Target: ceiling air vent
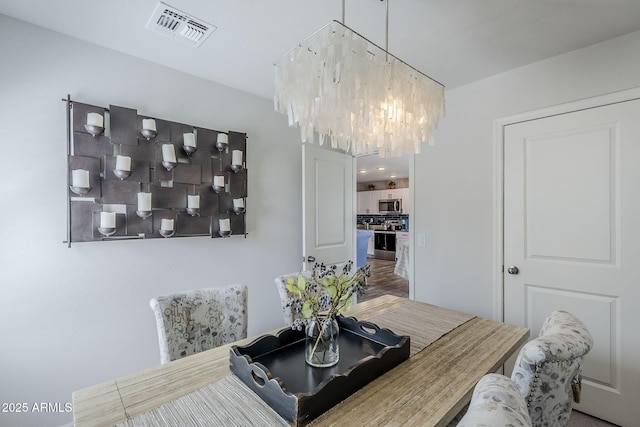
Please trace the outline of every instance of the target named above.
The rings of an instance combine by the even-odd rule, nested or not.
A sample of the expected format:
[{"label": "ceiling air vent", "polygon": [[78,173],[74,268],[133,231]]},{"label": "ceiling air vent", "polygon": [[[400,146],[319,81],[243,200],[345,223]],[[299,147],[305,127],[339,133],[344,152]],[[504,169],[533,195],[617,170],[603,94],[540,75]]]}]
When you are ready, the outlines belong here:
[{"label": "ceiling air vent", "polygon": [[217,27],[189,15],[167,4],[160,2],[149,19],[145,28],[152,31],[165,35],[192,46],[198,47]]}]

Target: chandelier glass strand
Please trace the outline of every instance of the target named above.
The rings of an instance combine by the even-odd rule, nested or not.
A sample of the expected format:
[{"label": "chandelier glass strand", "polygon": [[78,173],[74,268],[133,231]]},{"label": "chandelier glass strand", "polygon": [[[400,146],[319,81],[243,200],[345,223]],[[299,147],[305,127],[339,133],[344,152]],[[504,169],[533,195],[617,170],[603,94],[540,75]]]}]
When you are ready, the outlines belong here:
[{"label": "chandelier glass strand", "polygon": [[332,21],[295,47],[276,63],[274,107],[277,112],[288,115],[289,126],[296,126],[300,128],[302,142],[314,142],[317,133],[320,145],[329,144],[333,147],[357,155],[378,153],[381,157],[398,156],[405,152],[419,153],[423,142],[433,143],[433,134],[438,122],[445,114],[444,86],[413,68],[336,20]]}]

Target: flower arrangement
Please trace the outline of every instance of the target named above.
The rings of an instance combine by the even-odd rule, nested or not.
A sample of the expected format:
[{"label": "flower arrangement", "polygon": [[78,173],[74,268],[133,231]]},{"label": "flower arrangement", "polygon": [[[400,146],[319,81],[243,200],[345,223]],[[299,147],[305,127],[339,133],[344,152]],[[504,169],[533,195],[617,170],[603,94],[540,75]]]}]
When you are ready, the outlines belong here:
[{"label": "flower arrangement", "polygon": [[[287,281],[286,286],[291,296],[287,304],[291,309],[294,315],[294,321],[292,328],[302,330],[312,320],[320,321],[320,316],[331,317],[342,313],[350,308],[353,294],[362,295],[366,292],[367,284],[367,279],[370,275],[369,265],[359,268],[352,276],[353,261],[349,260],[338,274],[336,265],[327,266],[323,263],[315,263],[310,275],[298,274],[297,279],[290,277]],[[301,318],[295,314],[301,314]]]},{"label": "flower arrangement", "polygon": [[323,263],[315,263],[310,274],[298,274],[297,279],[292,277],[287,280],[286,287],[290,296],[287,306],[291,308],[294,319],[292,329],[306,330],[305,359],[308,364],[318,367],[326,367],[335,365],[339,358],[339,351],[338,340],[339,328],[335,317],[349,309],[354,294],[363,295],[367,287],[367,278],[370,274],[369,266],[362,267],[352,274],[353,262],[349,260],[339,273],[336,265],[327,266]]}]

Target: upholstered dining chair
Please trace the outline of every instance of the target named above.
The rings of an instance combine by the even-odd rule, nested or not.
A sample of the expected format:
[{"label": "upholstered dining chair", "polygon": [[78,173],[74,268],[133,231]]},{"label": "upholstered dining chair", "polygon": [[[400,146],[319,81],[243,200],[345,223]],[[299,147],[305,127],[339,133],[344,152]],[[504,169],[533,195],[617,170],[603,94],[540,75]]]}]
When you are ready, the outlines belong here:
[{"label": "upholstered dining chair", "polygon": [[300,273],[292,273],[276,277],[275,279],[275,283],[279,293],[283,314],[284,321],[286,326],[291,326],[296,319],[302,319],[302,315],[297,311],[292,309],[290,299],[291,296],[286,287],[287,281],[290,277],[297,281],[297,277],[301,274],[307,278],[311,276],[309,272],[302,272]]},{"label": "upholstered dining chair", "polygon": [[247,307],[248,293],[246,285],[231,285],[223,287],[199,289],[161,296],[151,299],[150,305],[155,314],[161,359],[162,364],[247,337],[248,313]]},{"label": "upholstered dining chair", "polygon": [[525,400],[516,385],[510,378],[500,374],[487,374],[479,381],[474,389],[471,400],[464,415],[457,424],[458,427],[475,427],[480,426],[503,427],[523,427],[532,426],[531,420]]},{"label": "upholstered dining chair", "polygon": [[573,400],[580,403],[581,371],[585,355],[590,351],[593,345],[593,339],[585,325],[577,316],[565,311],[554,311],[544,320],[539,336],[525,344],[518,354],[511,378],[526,401],[533,426],[566,426],[570,418]]}]

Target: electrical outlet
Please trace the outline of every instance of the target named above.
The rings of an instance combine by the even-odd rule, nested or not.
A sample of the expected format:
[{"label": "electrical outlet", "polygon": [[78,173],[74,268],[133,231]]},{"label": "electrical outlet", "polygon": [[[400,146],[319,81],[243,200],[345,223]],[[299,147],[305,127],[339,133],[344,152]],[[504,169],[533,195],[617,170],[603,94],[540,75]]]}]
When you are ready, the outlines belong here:
[{"label": "electrical outlet", "polygon": [[426,235],[423,233],[418,233],[417,236],[417,246],[420,247],[426,247]]}]

